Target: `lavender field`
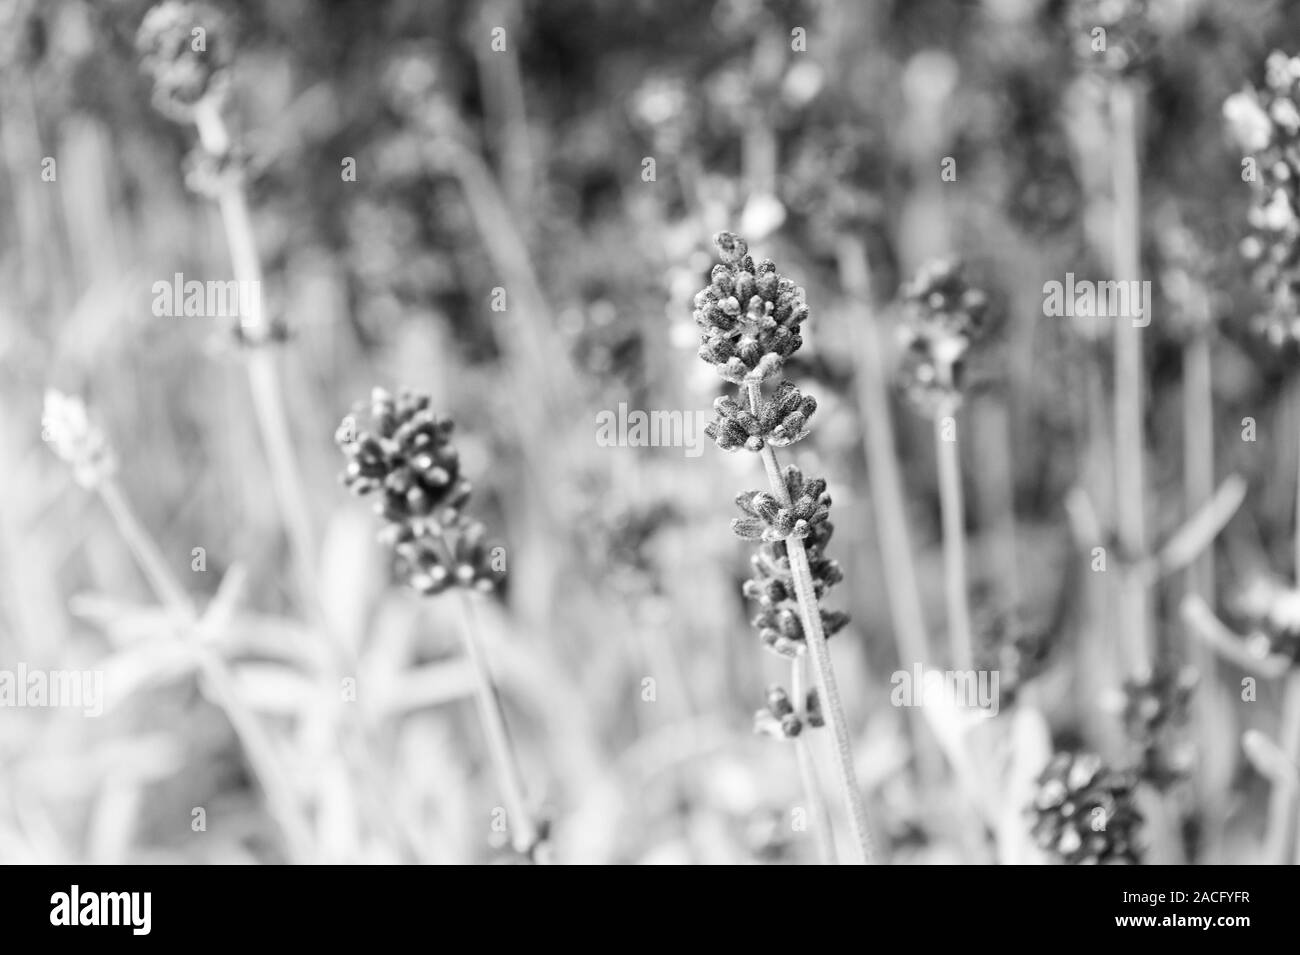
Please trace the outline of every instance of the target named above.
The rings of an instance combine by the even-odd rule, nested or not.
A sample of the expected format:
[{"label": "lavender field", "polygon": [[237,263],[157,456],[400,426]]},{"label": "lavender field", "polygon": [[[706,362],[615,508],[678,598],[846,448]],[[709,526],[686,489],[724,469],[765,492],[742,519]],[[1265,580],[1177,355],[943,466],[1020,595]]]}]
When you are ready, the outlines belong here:
[{"label": "lavender field", "polygon": [[1300,6],[1272,0],[635,0],[287,0],[0,0],[0,863],[335,864],[1296,864],[1300,848]]}]

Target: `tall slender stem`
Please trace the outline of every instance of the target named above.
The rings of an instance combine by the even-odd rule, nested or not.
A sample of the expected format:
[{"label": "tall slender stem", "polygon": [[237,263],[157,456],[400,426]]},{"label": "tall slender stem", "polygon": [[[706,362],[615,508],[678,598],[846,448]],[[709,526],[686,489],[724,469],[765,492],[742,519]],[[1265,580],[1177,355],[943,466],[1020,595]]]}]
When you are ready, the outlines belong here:
[{"label": "tall slender stem", "polygon": [[[1087,571],[1088,564],[1084,562],[1080,584],[1085,594],[1081,626],[1088,639],[1079,640],[1075,649],[1075,664],[1083,699],[1097,700],[1122,682],[1127,669],[1115,595],[1117,586],[1110,574]],[[1082,411],[1087,431],[1085,452],[1077,465],[1083,476],[1084,497],[1103,516],[1099,519],[1112,527],[1115,519],[1114,444],[1108,425],[1109,409],[1103,364],[1086,352],[1081,359],[1085,400]],[[1128,750],[1126,733],[1112,714],[1099,707],[1087,706],[1081,715],[1090,737],[1097,739],[1100,749],[1112,759],[1122,759]],[[1080,539],[1086,543],[1084,553],[1105,543],[1100,523],[1095,519],[1089,532]]]},{"label": "tall slender stem", "polygon": [[[1296,486],[1295,529],[1293,544],[1294,550],[1294,564],[1293,571],[1297,588],[1300,588],[1300,439],[1297,443],[1298,452],[1297,457]],[[1300,388],[1294,392],[1295,399],[1293,403],[1294,415],[1291,425],[1300,433]]]},{"label": "tall slender stem", "polygon": [[[487,43],[474,44],[478,74],[490,135],[494,138],[499,166],[498,178],[508,190],[510,203],[515,215],[527,221],[532,213],[533,180],[537,169],[530,142],[522,73],[519,57],[519,46],[512,42],[503,50],[491,49]],[[485,35],[493,28],[499,27],[514,31],[520,21],[518,0],[487,0],[480,9],[480,21]]]},{"label": "tall slender stem", "polygon": [[[292,552],[300,601],[305,613],[319,620],[321,614],[314,571],[316,551],[313,526],[285,411],[282,384],[276,357],[267,347],[254,347],[246,362],[252,404],[269,466],[272,488]],[[217,198],[226,234],[235,279],[242,289],[260,289],[262,270],[245,189],[237,172],[224,175]],[[193,120],[203,146],[217,156],[227,155],[233,142],[216,100],[208,97],[196,104]],[[240,315],[245,327],[260,328],[268,319],[261,309],[259,292],[251,294],[252,314]],[[241,300],[241,309],[250,307]]]},{"label": "tall slender stem", "polygon": [[[934,431],[939,480],[945,573],[945,586],[952,660],[955,669],[966,670],[972,669],[974,656],[967,588],[964,503],[953,406],[947,406],[935,416]],[[944,435],[948,421],[952,421],[953,434],[950,439]]]},{"label": "tall slender stem", "polygon": [[472,595],[461,591],[459,604],[461,611],[463,643],[475,675],[475,698],[487,746],[506,805],[508,828],[514,848],[537,863],[543,860],[539,858],[539,831],[528,809],[520,770],[509,736],[499,698],[481,641]]},{"label": "tall slender stem", "polygon": [[849,817],[860,864],[874,863],[874,852],[864,803],[854,767],[852,743],[816,601],[807,554],[802,540],[791,538],[786,541],[791,561],[792,576],[799,604],[807,642],[816,670],[827,722],[833,732],[836,769],[843,796],[849,811]]},{"label": "tall slender stem", "polygon": [[[1215,493],[1212,378],[1210,335],[1208,328],[1201,328],[1183,349],[1184,370],[1183,401],[1185,442],[1184,459],[1186,507],[1188,515],[1194,514],[1211,500]],[[1186,581],[1187,591],[1198,595],[1213,607],[1215,599],[1215,571],[1214,548],[1208,545],[1187,570]],[[1206,663],[1212,667],[1214,660],[1213,653],[1206,653]]]},{"label": "tall slender stem", "polygon": [[[808,805],[809,822],[817,848],[820,865],[837,865],[837,858],[827,805],[816,770],[810,741],[804,731],[793,739],[805,800]],[[791,694],[797,714],[807,728],[804,658],[801,654],[791,662]]]},{"label": "tall slender stem", "polygon": [[[1287,786],[1275,783],[1270,797],[1267,851],[1272,855],[1270,861],[1276,864],[1292,864],[1297,848],[1297,831],[1300,827],[1300,788],[1293,783]],[[1281,717],[1281,738],[1279,742],[1283,752],[1292,767],[1300,771],[1300,673],[1293,668],[1284,679],[1284,696]],[[1295,585],[1300,589],[1300,454],[1297,458],[1297,495],[1295,521]],[[1300,414],[1294,424],[1300,423]],[[1296,406],[1300,411],[1300,402]]]},{"label": "tall slender stem", "polygon": [[[805,546],[801,538],[791,537],[784,540],[790,560],[792,578],[807,644],[815,667],[826,721],[833,734],[837,777],[847,807],[860,865],[874,862],[872,840],[862,796],[854,766],[852,742],[837,685],[822,623]],[[790,507],[791,499],[771,444],[764,444],[761,455],[773,494],[783,506]],[[759,406],[759,385],[751,384],[746,387],[750,406],[756,414]]]},{"label": "tall slender stem", "polygon": [[[1214,452],[1212,370],[1208,303],[1202,294],[1193,306],[1196,313],[1188,316],[1197,322],[1196,330],[1183,349],[1184,377],[1183,382],[1185,505],[1189,515],[1194,515],[1211,500],[1214,494]],[[1234,717],[1219,695],[1217,658],[1205,641],[1195,640],[1189,650],[1189,659],[1199,675],[1199,688],[1194,697],[1193,714],[1196,731],[1202,738],[1234,726]],[[1203,813],[1204,831],[1202,858],[1213,858],[1223,840],[1225,805],[1228,793],[1224,775],[1207,759],[1198,760],[1196,782],[1200,803],[1207,808]],[[1212,539],[1199,557],[1188,566],[1185,579],[1185,592],[1199,597],[1211,607],[1215,605],[1215,571],[1214,544]]]},{"label": "tall slender stem", "polygon": [[[858,358],[858,401],[864,424],[866,461],[887,589],[887,599],[901,666],[906,668],[915,663],[930,665],[930,649],[917,579],[895,442],[881,349],[880,327],[871,312],[871,274],[866,249],[856,236],[845,235],[837,243],[839,271],[843,285],[852,298],[848,325],[855,338],[853,349]],[[918,753],[930,753],[930,747],[921,743],[918,730]],[[918,727],[924,722],[916,713]]]},{"label": "tall slender stem", "polygon": [[[931,665],[931,648],[920,593],[895,440],[884,357],[884,334],[872,310],[872,270],[866,247],[856,235],[844,234],[836,242],[838,271],[845,290],[850,297],[848,322],[854,355],[858,356],[857,397],[864,428],[864,449],[886,595],[900,666],[906,671],[919,662],[923,667]],[[942,758],[921,708],[908,708],[918,775],[923,780],[937,780],[943,772]]]},{"label": "tall slender stem", "polygon": [[[1115,429],[1116,527],[1127,565],[1147,555],[1143,429],[1143,381],[1142,330],[1123,315],[1115,317]],[[1140,183],[1138,163],[1137,92],[1129,82],[1118,82],[1112,87],[1110,100],[1113,140],[1114,271],[1118,280],[1136,282],[1140,273]],[[1151,664],[1151,612],[1149,588],[1137,576],[1125,569],[1120,580],[1124,644],[1130,648],[1130,672],[1143,676]]]}]

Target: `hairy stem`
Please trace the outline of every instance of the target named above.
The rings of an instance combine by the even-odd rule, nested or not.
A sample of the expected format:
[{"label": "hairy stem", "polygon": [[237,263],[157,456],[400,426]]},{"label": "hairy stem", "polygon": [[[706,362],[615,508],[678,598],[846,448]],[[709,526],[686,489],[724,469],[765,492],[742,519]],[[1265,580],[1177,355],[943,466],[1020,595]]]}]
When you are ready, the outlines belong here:
[{"label": "hairy stem", "polygon": [[[854,765],[852,743],[824,632],[805,546],[801,538],[789,537],[785,542],[790,561],[792,578],[803,625],[805,638],[816,672],[826,722],[833,732],[837,778],[846,804],[860,865],[874,862],[872,841],[863,800]],[[791,499],[771,444],[764,444],[761,455],[773,494],[783,506],[790,507]],[[756,413],[759,406],[759,385],[747,385],[750,408]]]},{"label": "hairy stem", "polygon": [[786,541],[791,561],[792,574],[803,621],[806,639],[816,670],[826,721],[833,732],[837,774],[849,816],[860,865],[874,862],[874,853],[864,803],[854,767],[852,743],[816,601],[807,555],[802,540],[791,538]]},{"label": "hairy stem", "polygon": [[804,658],[801,654],[791,662],[791,694],[797,715],[804,723],[804,731],[794,738],[795,752],[805,799],[808,806],[809,824],[812,830],[817,849],[820,865],[837,865],[837,858],[827,805],[817,773],[810,742],[807,736],[806,698]]},{"label": "hairy stem", "polygon": [[[972,669],[974,656],[967,588],[964,504],[953,407],[949,406],[935,416],[934,431],[940,493],[945,575],[945,586],[952,664],[958,670]],[[944,436],[947,423],[951,421],[954,432],[951,439]]]},{"label": "hairy stem", "polygon": [[508,817],[507,822],[514,848],[535,862],[541,862],[539,831],[528,809],[520,770],[508,732],[496,688],[481,641],[473,599],[470,594],[461,591],[459,603],[462,623],[462,635],[466,653],[474,672],[475,698],[486,743],[502,792]]}]

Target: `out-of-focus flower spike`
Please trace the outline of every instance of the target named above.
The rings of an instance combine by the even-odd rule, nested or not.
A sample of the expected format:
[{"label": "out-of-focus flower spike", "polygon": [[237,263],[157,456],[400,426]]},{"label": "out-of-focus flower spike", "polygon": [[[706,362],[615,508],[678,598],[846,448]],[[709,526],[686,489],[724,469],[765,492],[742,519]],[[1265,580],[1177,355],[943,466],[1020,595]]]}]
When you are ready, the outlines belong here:
[{"label": "out-of-focus flower spike", "polygon": [[141,56],[142,68],[152,77],[154,104],[165,115],[178,120],[188,119],[195,104],[207,97],[222,95],[230,58],[229,26],[223,14],[210,4],[191,0],[166,0],[148,11],[142,21],[136,37],[136,46]]},{"label": "out-of-focus flower spike", "polygon": [[90,420],[85,406],[80,398],[66,395],[54,389],[46,391],[42,419],[42,436],[57,456],[72,467],[75,479],[84,487],[93,488],[114,474],[117,466],[116,458],[104,432]]}]

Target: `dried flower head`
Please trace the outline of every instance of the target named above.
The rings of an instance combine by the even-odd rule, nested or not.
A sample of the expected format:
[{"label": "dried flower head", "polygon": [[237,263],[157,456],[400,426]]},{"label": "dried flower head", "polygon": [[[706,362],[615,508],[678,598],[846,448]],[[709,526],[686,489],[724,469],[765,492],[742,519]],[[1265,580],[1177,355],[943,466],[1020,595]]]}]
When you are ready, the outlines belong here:
[{"label": "dried flower head", "polygon": [[787,692],[784,688],[778,685],[773,685],[768,688],[764,706],[754,713],[754,732],[780,739],[792,739],[802,732],[803,724],[796,714]]},{"label": "dried flower head", "polygon": [[398,576],[423,595],[434,595],[452,586],[462,586],[486,592],[493,592],[504,577],[504,565],[501,548],[492,546],[485,526],[480,521],[457,513],[449,523],[433,525],[424,521],[389,525],[380,537],[395,551]]},{"label": "dried flower head", "polygon": [[1240,246],[1243,258],[1251,265],[1253,280],[1269,300],[1265,311],[1254,320],[1257,328],[1275,347],[1300,340],[1300,211],[1300,59],[1275,51],[1268,56],[1264,88],[1245,90],[1226,99],[1223,111],[1231,133],[1240,148],[1254,159],[1255,170],[1248,221],[1251,230]]},{"label": "dried flower head", "polygon": [[0,74],[11,70],[27,72],[37,66],[45,57],[49,47],[46,15],[52,11],[41,9],[42,5],[36,0],[13,0],[0,6]]},{"label": "dried flower head", "polygon": [[404,391],[396,398],[383,389],[375,388],[369,404],[369,427],[360,427],[354,414],[344,419],[334,437],[349,461],[341,479],[355,495],[379,494],[376,510],[387,522],[402,523],[425,518],[448,521],[455,515],[443,515],[448,510],[455,512],[468,500],[472,486],[460,475],[458,451],[450,439],[454,425],[448,417],[431,411],[429,397]]},{"label": "dried flower head", "polygon": [[783,381],[775,393],[768,397],[758,396],[759,408],[756,413],[730,396],[721,396],[714,401],[715,418],[706,426],[706,434],[725,450],[735,450],[742,447],[751,451],[761,451],[765,444],[783,448],[807,436],[807,422],[817,407],[817,401],[810,396],[805,396],[789,381]]},{"label": "dried flower head", "polygon": [[700,357],[714,366],[723,379],[741,385],[759,383],[779,373],[788,357],[801,347],[800,327],[808,312],[803,290],[777,272],[773,261],[764,260],[756,264],[748,254],[746,242],[734,233],[722,232],[713,238],[722,262],[712,270],[711,283],[696,295],[694,317],[701,331]]},{"label": "dried flower head", "polygon": [[[751,558],[752,576],[743,585],[743,595],[759,604],[759,611],[751,622],[765,647],[780,656],[790,658],[798,656],[807,647],[785,541],[778,540],[763,544]],[[833,532],[832,523],[824,520],[817,523],[803,540],[808,559],[814,591],[824,632],[828,638],[843,629],[849,621],[847,613],[823,609],[820,604],[829,590],[844,578],[838,563],[825,555],[825,547]]]},{"label": "dried flower head", "polygon": [[[733,529],[744,538],[764,541],[754,579],[744,585],[745,593],[760,602],[760,611],[754,622],[765,644],[783,656],[796,657],[807,648],[826,697],[826,720],[836,741],[835,755],[841,792],[849,811],[859,859],[866,864],[872,857],[871,838],[853,763],[851,740],[824,638],[846,625],[847,617],[824,611],[818,598],[840,575],[821,551],[831,534],[828,519],[830,500],[825,479],[805,479],[797,468],[781,469],[775,446],[801,438],[814,406],[787,381],[765,396],[764,385],[802,343],[799,327],[808,314],[803,291],[777,273],[770,260],[755,265],[743,239],[727,231],[714,238],[722,262],[712,270],[710,285],[696,294],[694,315],[704,338],[699,354],[726,379],[739,387],[741,402],[722,400],[711,433],[722,447],[744,446],[761,454],[770,491],[745,493],[736,501],[745,515],[733,522]],[[767,710],[758,713],[758,728],[788,737],[803,729],[786,694],[778,688],[769,693]]]},{"label": "dried flower head", "polygon": [[[799,210],[808,238],[818,249],[834,251],[844,235],[860,235],[881,223],[887,206],[881,188],[892,160],[884,141],[860,120],[846,118],[842,122],[805,127],[790,145],[792,151],[780,185],[780,197],[790,209]],[[843,104],[846,116],[853,115],[851,106]]]},{"label": "dried flower head", "polygon": [[1125,701],[1123,719],[1126,731],[1139,753],[1139,773],[1144,780],[1162,790],[1186,778],[1193,768],[1194,750],[1184,731],[1189,720],[1191,698],[1199,678],[1194,668],[1159,667],[1146,677],[1126,680],[1123,687]]},{"label": "dried flower head", "polygon": [[784,478],[790,499],[789,506],[782,505],[770,492],[744,492],[735,499],[745,516],[733,519],[732,529],[741,539],[772,541],[784,540],[789,537],[804,538],[813,532],[814,528],[828,519],[831,500],[824,479],[804,480],[801,472],[794,465],[785,469]]},{"label": "dried flower head", "polygon": [[[715,417],[705,430],[722,449],[770,453],[804,438],[818,403],[787,379],[765,392],[763,386],[802,343],[798,330],[808,313],[803,291],[778,273],[770,259],[755,264],[743,239],[729,231],[713,237],[722,263],[714,267],[710,284],[696,295],[694,316],[704,335],[700,356],[715,366],[723,378],[741,387],[739,396],[721,395],[714,403]],[[747,491],[735,499],[743,515],[732,521],[733,531],[743,539],[763,542],[751,559],[754,575],[742,585],[744,594],[760,606],[752,623],[765,647],[786,658],[797,657],[807,646],[785,540],[794,538],[803,541],[823,630],[828,637],[847,625],[848,614],[819,607],[827,590],[843,578],[838,564],[823,553],[833,531],[829,518],[830,497],[825,479],[805,479],[800,469],[790,465],[780,472],[788,505],[772,491]]]},{"label": "dried flower head", "polygon": [[986,609],[979,613],[973,625],[977,638],[977,658],[980,668],[1000,673],[999,693],[1004,705],[1012,704],[1025,685],[1046,671],[1058,642],[1051,628],[1034,625],[1015,610]]},{"label": "dried flower head", "polygon": [[[368,407],[362,406],[342,421],[334,437],[348,461],[340,479],[355,495],[377,495],[376,511],[386,523],[380,538],[393,551],[399,576],[424,595],[436,594],[453,585],[491,591],[505,578],[502,548],[490,546],[485,525],[462,512],[471,494],[470,482],[460,475],[459,455],[451,440],[452,420],[431,410],[429,397],[404,390],[395,398],[383,389],[375,388]],[[368,419],[363,427],[357,417],[368,410]]]},{"label": "dried flower head", "polygon": [[[761,608],[759,612],[751,621],[764,647],[782,657],[793,659],[806,649],[806,637],[797,603],[789,602]],[[841,611],[831,611],[818,608],[825,636],[829,638],[849,623],[849,615]]]},{"label": "dried flower head", "polygon": [[142,66],[154,81],[154,104],[167,115],[183,119],[200,99],[220,92],[230,58],[225,17],[210,4],[188,0],[167,0],[147,12],[138,31],[136,45],[142,59]]},{"label": "dried flower head", "polygon": [[899,328],[899,338],[903,351],[902,378],[906,395],[922,413],[932,416],[953,408],[961,402],[964,362],[972,341],[983,332],[988,296],[967,283],[960,263],[948,260],[937,260],[926,264],[902,290],[903,320]]},{"label": "dried flower head", "polygon": [[91,422],[81,399],[51,389],[46,391],[42,421],[42,437],[62,460],[72,466],[76,480],[85,487],[92,488],[113,475],[116,470],[116,459],[103,431]]},{"label": "dried flower head", "polygon": [[1033,804],[1034,815],[1033,836],[1038,846],[1066,864],[1138,864],[1139,854],[1135,839],[1142,818],[1136,806],[1134,795],[1135,780],[1132,775],[1108,770],[1096,754],[1058,753],[1039,777]]},{"label": "dried flower head", "polygon": [[1150,18],[1148,0],[1072,0],[1068,12],[1068,22],[1079,62],[1086,67],[1114,75],[1127,75],[1139,70],[1150,60],[1156,40],[1156,34]]},{"label": "dried flower head", "polygon": [[1235,608],[1245,619],[1249,629],[1248,649],[1259,658],[1280,657],[1300,666],[1300,591],[1270,576],[1259,576],[1243,587],[1234,599]]},{"label": "dried flower head", "polygon": [[1211,328],[1215,314],[1215,282],[1216,260],[1201,239],[1189,228],[1175,222],[1164,224],[1158,235],[1162,264],[1159,278],[1161,291],[1171,306],[1169,328],[1186,340]]},{"label": "dried flower head", "polygon": [[821,708],[820,699],[816,688],[810,688],[806,695],[804,717],[807,725],[814,728],[824,727],[824,715]]}]

